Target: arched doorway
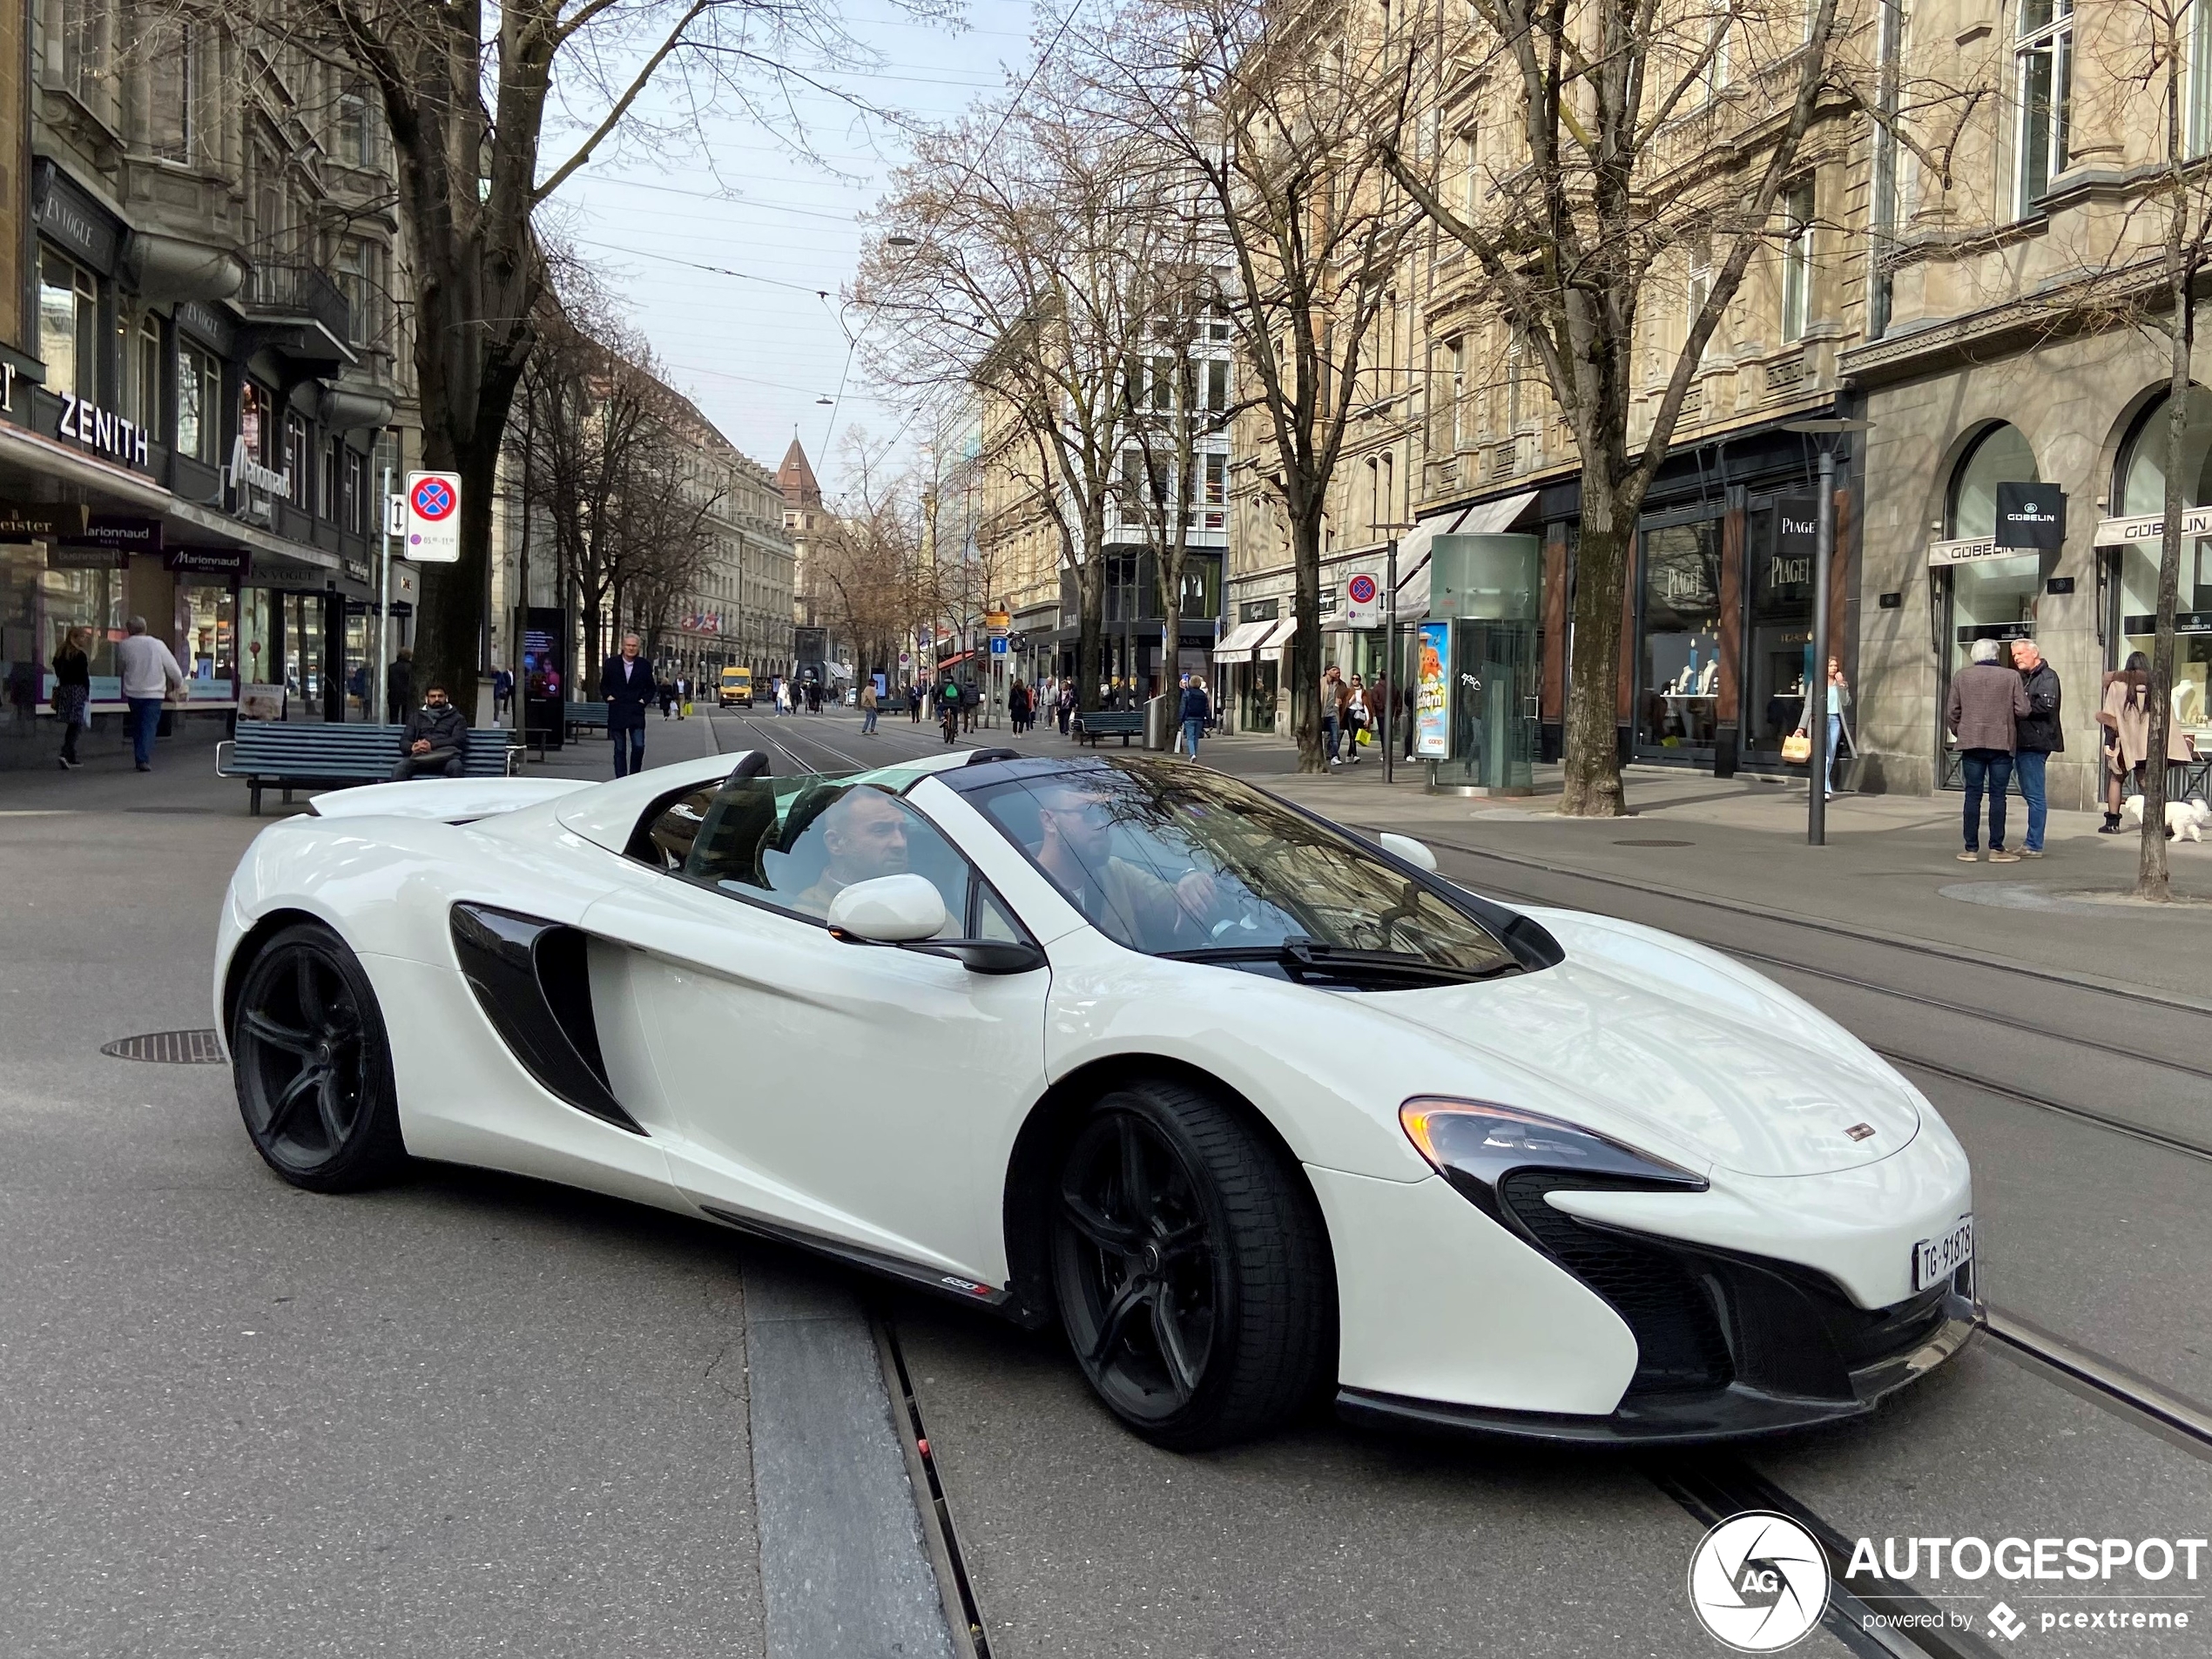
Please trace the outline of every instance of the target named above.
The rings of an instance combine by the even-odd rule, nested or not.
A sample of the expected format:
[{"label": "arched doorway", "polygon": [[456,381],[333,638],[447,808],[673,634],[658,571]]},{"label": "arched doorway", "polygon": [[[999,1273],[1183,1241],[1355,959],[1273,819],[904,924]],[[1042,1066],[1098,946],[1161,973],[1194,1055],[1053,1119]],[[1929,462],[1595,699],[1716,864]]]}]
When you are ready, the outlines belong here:
[{"label": "arched doorway", "polygon": [[1969,662],[1973,644],[1984,639],[2008,640],[2032,636],[2045,577],[2041,554],[1993,547],[1999,484],[2041,482],[2033,451],[2024,434],[2009,423],[1994,421],[1979,432],[1954,465],[1946,498],[1944,563],[1933,568],[1933,603],[1941,619],[1937,745],[1939,775],[1947,788],[1959,784],[1958,759],[1940,725],[1951,678]]}]

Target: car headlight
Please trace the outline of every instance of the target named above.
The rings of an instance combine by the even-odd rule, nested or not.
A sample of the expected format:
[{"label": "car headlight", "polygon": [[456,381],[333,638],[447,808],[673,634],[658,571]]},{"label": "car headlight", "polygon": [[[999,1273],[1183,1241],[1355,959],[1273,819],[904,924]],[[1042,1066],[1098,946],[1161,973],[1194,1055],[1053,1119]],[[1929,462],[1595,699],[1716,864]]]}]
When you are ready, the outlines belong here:
[{"label": "car headlight", "polygon": [[1520,1171],[1543,1171],[1548,1186],[1694,1191],[1707,1190],[1709,1183],[1689,1170],[1589,1130],[1524,1109],[1485,1102],[1416,1096],[1399,1107],[1400,1125],[1422,1157],[1471,1202],[1503,1224],[1520,1229],[1500,1198],[1500,1184]]}]

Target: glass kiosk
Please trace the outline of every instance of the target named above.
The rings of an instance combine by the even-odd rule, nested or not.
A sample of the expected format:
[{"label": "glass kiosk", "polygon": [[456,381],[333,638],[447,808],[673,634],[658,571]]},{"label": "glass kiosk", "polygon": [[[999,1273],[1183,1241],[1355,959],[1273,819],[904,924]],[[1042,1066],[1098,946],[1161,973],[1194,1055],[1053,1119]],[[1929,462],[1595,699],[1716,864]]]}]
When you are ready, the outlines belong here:
[{"label": "glass kiosk", "polygon": [[1432,542],[1430,620],[1418,630],[1421,713],[1416,733],[1417,754],[1430,763],[1429,789],[1435,792],[1507,796],[1532,794],[1539,732],[1537,662],[1541,563],[1540,537],[1527,535],[1442,535]]}]

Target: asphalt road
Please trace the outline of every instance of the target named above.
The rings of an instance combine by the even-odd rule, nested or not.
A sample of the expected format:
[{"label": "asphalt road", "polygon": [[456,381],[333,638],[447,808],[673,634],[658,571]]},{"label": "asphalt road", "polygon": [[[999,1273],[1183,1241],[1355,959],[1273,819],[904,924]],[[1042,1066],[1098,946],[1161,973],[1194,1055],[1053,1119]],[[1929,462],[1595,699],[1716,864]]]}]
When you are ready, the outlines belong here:
[{"label": "asphalt road", "polygon": [[[1323,1417],[1259,1447],[1193,1459],[1161,1453],[1125,1434],[1089,1399],[1064,1352],[962,1312],[809,1271],[731,1236],[631,1207],[501,1177],[441,1169],[368,1197],[328,1200],[293,1191],[253,1157],[219,1067],[154,1066],[100,1056],[109,1038],[207,1023],[206,973],[216,899],[255,828],[233,786],[171,770],[0,780],[0,1655],[774,1654],[813,1649],[808,1610],[871,1575],[857,1567],[807,1575],[841,1535],[881,1571],[853,1607],[930,1612],[913,1568],[932,1542],[913,1530],[861,1300],[896,1334],[991,1655],[1715,1654],[1681,1588],[1702,1524],[1636,1460],[1354,1434]],[[1475,820],[1445,870],[1471,886],[1609,910],[1770,959],[1761,964],[1878,1045],[1975,1080],[1917,1073],[1977,1160],[1976,1197],[1990,1298],[2068,1342],[2198,1400],[2212,1399],[2212,1022],[2185,1008],[2133,1005],[2060,979],[1993,975],[1986,962],[2067,969],[2065,951],[1985,934],[2006,917],[1926,914],[1914,932],[1978,941],[1957,961],[1685,902],[1694,886],[1754,901],[1777,896],[1717,830],[1681,829],[1693,876],[1607,885],[1484,858],[1482,849],[1633,879],[1635,867],[1540,840],[1543,826]],[[1988,1341],[1873,1421],[1761,1447],[1747,1460],[1844,1534],[2202,1536],[2212,1494],[2206,1448]],[[934,728],[887,715],[872,738],[847,714],[654,726],[654,759],[764,746],[778,772],[887,761],[941,747]],[[2204,1653],[2202,1601],[2193,1629],[2171,1635],[2033,1632],[2017,1651],[2054,1654]],[[839,1651],[936,1651],[927,1621],[856,1631]],[[1978,1622],[2000,1595],[2074,1586],[1946,1586]],[[1279,755],[1220,744],[1208,759],[1272,772]],[[1795,1651],[1836,1654],[1846,1644],[1827,1629]]]}]

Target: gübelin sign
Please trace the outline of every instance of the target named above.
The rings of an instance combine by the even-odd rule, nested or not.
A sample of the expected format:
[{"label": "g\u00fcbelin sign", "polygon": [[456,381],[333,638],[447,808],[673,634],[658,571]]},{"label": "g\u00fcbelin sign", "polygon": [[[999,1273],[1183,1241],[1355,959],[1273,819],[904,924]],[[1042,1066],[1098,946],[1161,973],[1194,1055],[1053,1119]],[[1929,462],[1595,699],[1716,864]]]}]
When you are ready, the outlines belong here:
[{"label": "g\u00fcbelin sign", "polygon": [[2065,536],[2066,499],[2064,492],[2054,485],[2040,483],[2000,482],[1996,486],[1996,523],[1994,540],[1999,548],[2056,552],[2062,549]]}]

